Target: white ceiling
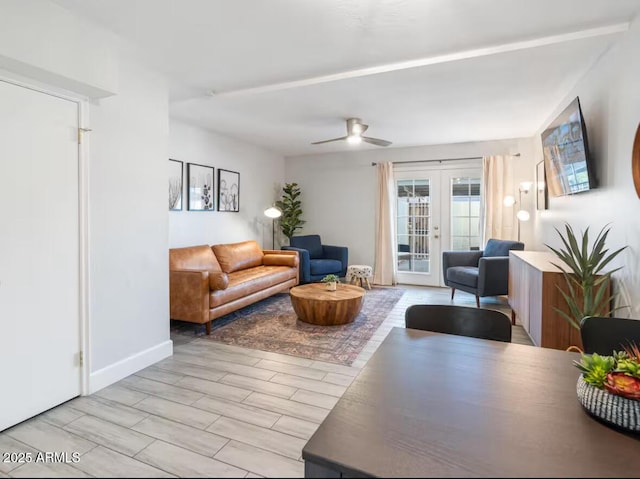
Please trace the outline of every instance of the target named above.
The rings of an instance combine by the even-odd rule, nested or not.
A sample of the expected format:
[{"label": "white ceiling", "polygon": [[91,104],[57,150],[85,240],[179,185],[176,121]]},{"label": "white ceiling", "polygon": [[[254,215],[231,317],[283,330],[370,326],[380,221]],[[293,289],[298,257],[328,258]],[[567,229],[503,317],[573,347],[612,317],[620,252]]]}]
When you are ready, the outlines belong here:
[{"label": "white ceiling", "polygon": [[[625,26],[640,10],[639,0],[351,0],[53,0],[59,4],[118,33],[138,46],[148,63],[171,78],[171,116],[289,155],[376,148],[365,144],[355,146],[342,142],[311,146],[311,142],[345,135],[345,118],[358,117],[371,126],[365,135],[393,141],[395,147],[532,136],[579,78],[624,32]],[[377,66],[378,72],[363,70]]]}]

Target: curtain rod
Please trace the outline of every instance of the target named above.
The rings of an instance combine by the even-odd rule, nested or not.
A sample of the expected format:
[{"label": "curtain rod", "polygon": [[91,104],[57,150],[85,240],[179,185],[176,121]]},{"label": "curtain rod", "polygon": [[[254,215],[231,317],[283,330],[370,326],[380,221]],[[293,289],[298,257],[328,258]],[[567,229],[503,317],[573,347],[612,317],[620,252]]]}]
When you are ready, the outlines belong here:
[{"label": "curtain rod", "polygon": [[[419,163],[438,162],[442,163],[444,161],[451,161],[470,160],[481,159],[484,157],[478,156],[474,157],[453,158],[437,159],[425,160],[403,161],[395,161],[391,163],[396,164],[402,164]],[[513,156],[517,157],[521,156],[520,153],[517,153],[512,155],[505,155],[508,156]],[[371,166],[375,166],[378,164],[372,161]]]}]

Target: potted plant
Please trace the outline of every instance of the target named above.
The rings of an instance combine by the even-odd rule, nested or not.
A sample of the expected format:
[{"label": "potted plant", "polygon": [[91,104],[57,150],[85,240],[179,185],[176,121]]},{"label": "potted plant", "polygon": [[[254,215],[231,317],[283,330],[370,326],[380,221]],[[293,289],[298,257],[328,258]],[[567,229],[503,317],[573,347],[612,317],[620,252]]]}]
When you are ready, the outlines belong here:
[{"label": "potted plant", "polygon": [[327,290],[332,291],[336,291],[337,287],[337,283],[339,282],[339,278],[337,275],[333,274],[329,274],[322,278],[321,282],[325,283],[326,287]]},{"label": "potted plant", "polygon": [[555,228],[562,241],[564,248],[557,249],[545,244],[565,265],[552,263],[561,270],[566,281],[568,293],[558,287],[569,308],[569,314],[557,308],[556,311],[574,327],[579,330],[582,318],[589,316],[604,316],[619,308],[611,308],[611,302],[616,297],[615,293],[610,293],[611,275],[622,268],[616,268],[603,274],[603,269],[627,247],[625,246],[611,253],[604,247],[611,228],[603,227],[590,248],[589,241],[589,228],[582,232],[579,241],[570,225],[565,224],[566,236]]},{"label": "potted plant", "polygon": [[582,372],[578,380],[577,387],[578,399],[588,412],[600,418],[617,426],[634,431],[640,431],[640,348],[635,344],[631,344],[620,352],[613,351],[612,356],[601,356],[596,353],[590,354],[582,354],[580,361],[574,361],[574,365]]},{"label": "potted plant", "polygon": [[290,240],[297,230],[302,228],[305,221],[301,219],[302,212],[301,207],[301,202],[298,198],[301,193],[297,183],[286,183],[282,190],[284,192],[280,200],[276,201],[276,205],[282,212],[279,222],[282,233]]}]

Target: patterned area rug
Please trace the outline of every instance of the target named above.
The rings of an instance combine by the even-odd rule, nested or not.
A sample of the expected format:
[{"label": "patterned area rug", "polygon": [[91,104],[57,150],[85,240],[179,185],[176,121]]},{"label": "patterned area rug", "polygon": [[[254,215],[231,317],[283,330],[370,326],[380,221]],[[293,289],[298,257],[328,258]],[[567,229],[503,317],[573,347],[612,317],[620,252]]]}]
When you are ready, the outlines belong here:
[{"label": "patterned area rug", "polygon": [[205,336],[204,326],[178,321],[171,321],[171,335],[174,341],[185,342],[187,336],[193,339],[194,333],[201,338],[249,348],[281,353],[295,356],[347,365],[351,365],[371,337],[403,294],[402,290],[392,288],[374,287],[366,292],[363,307],[353,323],[337,326],[318,326],[305,323],[299,320],[292,308],[288,293],[278,294],[213,321],[211,335]]}]

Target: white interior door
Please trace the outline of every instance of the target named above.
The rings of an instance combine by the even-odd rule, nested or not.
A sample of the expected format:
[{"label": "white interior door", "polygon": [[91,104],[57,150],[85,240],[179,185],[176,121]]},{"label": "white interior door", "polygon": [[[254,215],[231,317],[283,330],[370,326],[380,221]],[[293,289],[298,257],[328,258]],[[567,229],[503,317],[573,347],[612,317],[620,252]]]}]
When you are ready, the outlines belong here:
[{"label": "white interior door", "polygon": [[81,382],[80,363],[79,265],[78,124],[78,103],[0,81],[0,360],[3,383],[0,413],[0,431],[80,394]]},{"label": "white interior door", "polygon": [[396,214],[397,256],[398,278],[399,283],[429,286],[443,286],[444,282],[441,267],[442,251],[479,249],[481,236],[480,229],[481,168],[475,167],[452,169],[432,166],[411,170],[398,170],[394,173],[396,184],[397,201]]}]

